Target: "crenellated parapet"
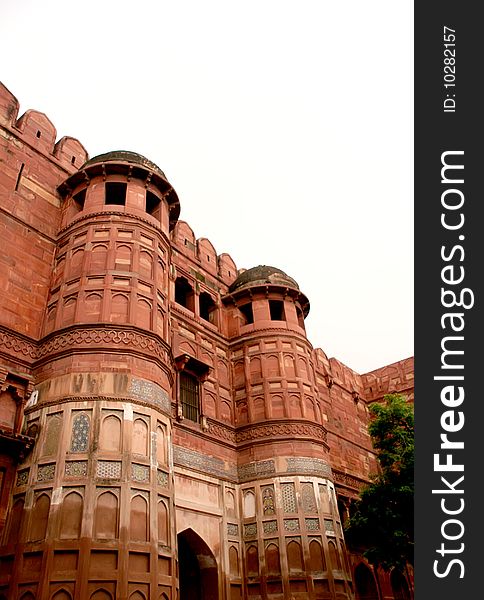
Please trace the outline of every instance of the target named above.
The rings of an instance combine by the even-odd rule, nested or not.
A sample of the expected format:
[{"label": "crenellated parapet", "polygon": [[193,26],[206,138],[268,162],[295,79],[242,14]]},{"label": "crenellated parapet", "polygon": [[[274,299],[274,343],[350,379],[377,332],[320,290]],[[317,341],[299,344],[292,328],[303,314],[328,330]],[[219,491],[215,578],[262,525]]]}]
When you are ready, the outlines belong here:
[{"label": "crenellated parapet", "polygon": [[362,375],[362,381],[365,397],[368,402],[376,401],[380,401],[385,394],[398,393],[404,395],[408,400],[413,402],[414,396],[413,392],[414,388],[414,358],[410,357],[396,362]]},{"label": "crenellated parapet", "polygon": [[56,127],[44,113],[32,109],[28,110],[19,117],[19,102],[7,88],[0,82],[0,124],[8,133],[17,138],[32,150],[41,154],[63,169],[66,173],[72,173],[87,161],[88,155],[82,144],[77,139],[67,136],[56,141],[57,137]]},{"label": "crenellated parapet", "polygon": [[218,287],[230,286],[234,282],[237,277],[237,268],[232,258],[226,253],[218,254],[212,243],[206,238],[196,238],[195,234],[190,226],[184,221],[178,221],[173,230],[171,237],[174,248],[176,252],[180,257],[179,261],[175,260],[175,264],[179,265],[181,271],[190,269],[193,273],[197,273],[197,268],[206,275],[211,276],[218,282]]}]

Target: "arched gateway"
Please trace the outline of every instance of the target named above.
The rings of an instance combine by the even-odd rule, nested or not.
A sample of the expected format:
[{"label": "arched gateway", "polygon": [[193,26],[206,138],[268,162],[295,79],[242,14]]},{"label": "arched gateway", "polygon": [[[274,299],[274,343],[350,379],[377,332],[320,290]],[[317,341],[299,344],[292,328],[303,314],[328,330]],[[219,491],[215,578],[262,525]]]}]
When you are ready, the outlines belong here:
[{"label": "arched gateway", "polygon": [[217,566],[215,558],[211,550],[199,535],[191,529],[186,529],[178,535],[178,551],[180,594],[180,600],[219,600]]}]

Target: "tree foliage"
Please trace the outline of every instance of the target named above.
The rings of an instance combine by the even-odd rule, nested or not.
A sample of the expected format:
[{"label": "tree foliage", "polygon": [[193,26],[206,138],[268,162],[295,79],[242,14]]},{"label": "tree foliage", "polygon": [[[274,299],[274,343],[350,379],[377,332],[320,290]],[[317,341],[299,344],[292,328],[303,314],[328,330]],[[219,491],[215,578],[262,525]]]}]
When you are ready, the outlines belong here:
[{"label": "tree foliage", "polygon": [[414,422],[413,407],[399,394],[385,395],[383,404],[377,403],[370,406],[371,419],[368,427],[381,469],[371,483],[363,489],[356,504],[352,515],[345,526],[347,542],[354,547],[365,548],[364,554],[370,563],[388,570],[394,567],[403,570],[406,563],[413,564],[413,548],[414,544],[413,525],[414,479]]}]

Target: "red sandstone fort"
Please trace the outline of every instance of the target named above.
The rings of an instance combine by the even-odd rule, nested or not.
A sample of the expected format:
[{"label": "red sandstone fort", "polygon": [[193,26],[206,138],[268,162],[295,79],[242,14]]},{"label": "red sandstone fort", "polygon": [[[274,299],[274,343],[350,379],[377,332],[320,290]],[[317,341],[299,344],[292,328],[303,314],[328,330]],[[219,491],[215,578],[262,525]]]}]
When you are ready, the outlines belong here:
[{"label": "red sandstone fort", "polygon": [[189,224],[179,220],[179,198],[160,168],[135,152],[113,151],[90,159],[79,140],[66,136],[57,141],[55,127],[44,114],[30,109],[20,116],[17,98],[0,85],[0,599],[41,600],[301,600],[305,599],[410,600],[412,580],[398,572],[382,573],[369,566],[358,551],[346,548],[342,526],[351,501],[377,467],[367,428],[369,404],[389,392],[400,392],[413,401],[413,362],[410,358],[362,375],[310,345],[304,330],[310,303],[292,276],[268,265],[239,270],[228,254],[219,254],[207,238],[196,238]]}]

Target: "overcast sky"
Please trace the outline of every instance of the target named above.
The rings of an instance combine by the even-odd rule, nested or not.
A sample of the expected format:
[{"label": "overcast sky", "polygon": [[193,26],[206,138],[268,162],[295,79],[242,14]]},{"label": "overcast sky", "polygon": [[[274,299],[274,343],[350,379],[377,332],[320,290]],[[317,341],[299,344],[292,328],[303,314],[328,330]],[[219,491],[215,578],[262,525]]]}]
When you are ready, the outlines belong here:
[{"label": "overcast sky", "polygon": [[160,166],[180,197],[181,215],[199,237],[209,237],[218,253],[228,252],[241,269],[263,264],[279,267],[295,279],[312,304],[306,323],[310,343],[362,373],[413,355],[413,3],[408,0],[285,1],[281,0],[128,1],[0,0],[0,79],[20,101],[20,114],[31,108],[45,112],[57,129],[58,139],[68,134],[79,139],[91,156],[112,150],[125,149],[141,153]]}]

